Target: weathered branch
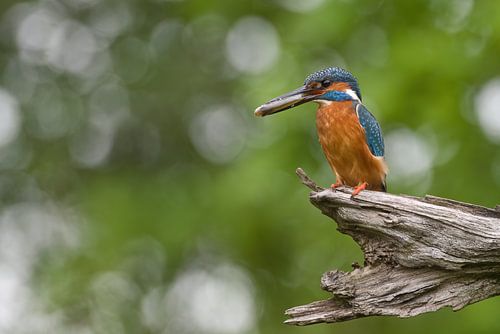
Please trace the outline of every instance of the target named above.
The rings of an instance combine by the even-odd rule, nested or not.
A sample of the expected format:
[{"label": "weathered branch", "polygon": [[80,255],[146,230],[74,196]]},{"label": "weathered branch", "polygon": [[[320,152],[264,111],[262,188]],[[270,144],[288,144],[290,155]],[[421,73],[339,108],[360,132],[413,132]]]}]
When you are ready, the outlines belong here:
[{"label": "weathered branch", "polygon": [[458,310],[472,303],[500,294],[500,214],[498,210],[431,196],[421,198],[368,191],[364,191],[355,198],[351,199],[351,189],[345,188],[335,190],[319,188],[300,168],[297,173],[304,184],[314,191],[310,194],[310,201],[325,214],[336,221],[340,232],[349,235],[360,245],[365,257],[365,265],[350,272],[344,272],[336,270],[325,273],[321,280],[321,288],[334,294],[330,299],[292,308],[285,312],[291,318],[285,321],[289,324],[302,325],[324,322],[336,322],[374,315],[391,315],[401,317],[408,317],[436,310],[446,306]]}]

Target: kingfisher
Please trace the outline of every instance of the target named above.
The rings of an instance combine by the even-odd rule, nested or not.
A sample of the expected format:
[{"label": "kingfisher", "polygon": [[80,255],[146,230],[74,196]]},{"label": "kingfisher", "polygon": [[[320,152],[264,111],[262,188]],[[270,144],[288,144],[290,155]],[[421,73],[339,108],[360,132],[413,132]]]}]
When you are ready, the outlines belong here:
[{"label": "kingfisher", "polygon": [[356,196],[364,189],[387,192],[386,179],[388,169],[384,159],[384,143],[381,128],[376,119],[362,103],[361,93],[356,79],[350,72],[338,67],[330,67],[308,75],[302,87],[275,98],[255,109],[255,115],[263,117],[283,111],[311,101],[315,102],[319,105],[316,114],[316,124],[320,145],[331,168],[336,177],[336,182],[330,187],[335,188],[343,185],[353,187],[352,197]]}]

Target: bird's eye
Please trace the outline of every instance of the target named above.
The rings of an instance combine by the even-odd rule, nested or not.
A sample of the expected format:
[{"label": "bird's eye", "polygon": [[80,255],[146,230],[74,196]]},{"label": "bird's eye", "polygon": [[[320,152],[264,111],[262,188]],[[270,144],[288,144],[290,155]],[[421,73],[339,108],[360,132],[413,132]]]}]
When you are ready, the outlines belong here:
[{"label": "bird's eye", "polygon": [[331,82],[330,80],[326,79],[325,81],[324,79],[321,83],[321,85],[325,88],[330,86]]}]

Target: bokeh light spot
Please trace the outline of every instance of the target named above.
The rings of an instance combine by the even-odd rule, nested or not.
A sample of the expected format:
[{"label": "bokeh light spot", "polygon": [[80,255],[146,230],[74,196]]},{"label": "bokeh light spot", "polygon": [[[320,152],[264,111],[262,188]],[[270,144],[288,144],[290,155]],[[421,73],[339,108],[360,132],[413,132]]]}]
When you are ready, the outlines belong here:
[{"label": "bokeh light spot", "polygon": [[129,115],[129,102],[127,90],[115,83],[110,83],[102,86],[95,90],[91,95],[89,99],[89,104],[90,116],[89,123],[75,135],[70,143],[70,152],[73,158],[79,165],[89,168],[95,168],[105,163],[113,147],[115,133],[121,124],[126,120]]},{"label": "bokeh light spot", "polygon": [[122,77],[125,82],[132,83],[139,81],[147,72],[151,61],[151,53],[149,48],[149,44],[147,44],[141,40],[136,38],[129,38],[119,42],[115,47],[115,52],[116,56],[114,57],[115,69],[118,74]]},{"label": "bokeh light spot", "polygon": [[91,63],[97,50],[97,43],[91,30],[85,26],[73,21],[67,21],[58,25],[51,36],[47,49],[47,55],[49,64],[60,70],[69,72],[75,74],[83,73]]},{"label": "bokeh light spot", "polygon": [[97,35],[103,37],[109,41],[113,40],[126,30],[132,23],[134,17],[129,8],[127,2],[110,2],[104,2],[95,7],[90,18],[90,26]]},{"label": "bokeh light spot", "polygon": [[446,1],[434,0],[429,2],[431,10],[434,12],[434,22],[437,27],[449,33],[455,33],[464,29],[466,25],[471,12],[472,12],[474,5],[474,0],[450,0]]},{"label": "bokeh light spot", "polygon": [[165,54],[172,43],[175,37],[182,29],[182,23],[178,20],[166,20],[157,24],[154,28],[151,34],[150,41],[150,46],[158,52],[158,54]]},{"label": "bokeh light spot", "polygon": [[387,64],[390,49],[390,45],[385,31],[380,27],[376,25],[362,25],[353,35],[349,42],[349,51],[350,59],[354,59],[358,58],[371,66],[377,66],[381,67]]},{"label": "bokeh light spot", "polygon": [[24,17],[20,17],[21,20],[17,27],[16,39],[18,47],[21,51],[24,60],[39,64],[44,63],[46,59],[46,52],[48,49],[54,33],[57,29],[62,17],[46,8],[40,7],[29,7],[22,10],[26,12]]},{"label": "bokeh light spot", "polygon": [[249,332],[255,326],[256,317],[253,285],[249,277],[241,268],[229,263],[221,263],[210,270],[200,269],[193,269],[180,275],[172,285],[166,296],[166,308],[169,326],[174,332],[195,333],[210,333],[225,334]]},{"label": "bokeh light spot", "polygon": [[255,74],[260,73],[270,68],[277,59],[280,49],[279,37],[273,25],[267,21],[259,17],[246,17],[239,20],[232,28],[229,32],[226,41],[226,53],[228,60],[233,67],[242,72]]},{"label": "bokeh light spot", "polygon": [[303,13],[304,12],[308,12],[318,8],[320,6],[324,3],[324,0],[311,0],[307,1],[299,0],[278,0],[278,3],[288,10],[295,12]]},{"label": "bokeh light spot", "polygon": [[164,297],[163,288],[154,288],[147,293],[143,298],[141,302],[141,320],[144,325],[155,332],[160,332],[166,325],[165,321],[163,303]]},{"label": "bokeh light spot", "polygon": [[66,91],[61,91],[57,86],[46,84],[44,85],[39,85],[37,90],[33,98],[38,102],[30,105],[28,118],[28,122],[30,133],[39,138],[49,140],[59,138],[65,135],[72,130],[81,119],[83,111],[83,107],[79,96]]},{"label": "bokeh light spot", "polygon": [[17,136],[19,132],[20,128],[21,118],[19,110],[18,102],[11,94],[4,90],[0,88],[0,148],[5,146],[14,140]]},{"label": "bokeh light spot", "polygon": [[484,132],[492,142],[500,143],[500,78],[495,78],[484,85],[480,90],[475,99],[475,111],[481,127]]},{"label": "bokeh light spot", "polygon": [[214,163],[221,164],[227,163],[235,159],[245,146],[247,135],[246,125],[240,115],[235,111],[233,107],[226,105],[219,105],[211,108],[197,115],[193,120],[190,127],[190,136],[193,143],[199,154],[209,161]]},{"label": "bokeh light spot", "polygon": [[98,43],[92,31],[86,26],[74,20],[67,19],[63,9],[62,11],[58,6],[41,5],[39,6],[30,6],[20,7],[16,14],[19,20],[16,26],[16,40],[22,59],[28,63],[49,65],[54,69],[61,71],[65,71],[74,74],[82,74],[91,63],[98,48]]},{"label": "bokeh light spot", "polygon": [[75,136],[70,144],[70,152],[73,159],[82,167],[93,168],[102,165],[106,160],[112,148],[114,140],[114,131],[104,124],[90,124],[88,127],[81,131]]},{"label": "bokeh light spot", "polygon": [[389,175],[394,181],[411,184],[422,183],[430,174],[434,160],[435,152],[423,137],[407,128],[400,128],[390,132],[385,136],[386,152],[386,156],[390,171]]},{"label": "bokeh light spot", "polygon": [[65,256],[59,252],[79,245],[78,235],[74,224],[68,224],[67,214],[50,203],[25,202],[6,207],[0,213],[0,288],[2,292],[0,299],[0,333],[12,333],[27,332],[32,333],[55,332],[49,329],[59,326],[57,317],[47,313],[40,307],[42,301],[36,293],[31,289],[30,282],[42,254],[47,258],[52,247],[58,248],[57,258],[62,261]]},{"label": "bokeh light spot", "polygon": [[112,126],[118,125],[123,119],[129,115],[129,100],[128,91],[123,86],[113,83],[102,85],[91,94],[89,101],[89,110],[95,115],[101,115],[113,123],[116,123]]}]

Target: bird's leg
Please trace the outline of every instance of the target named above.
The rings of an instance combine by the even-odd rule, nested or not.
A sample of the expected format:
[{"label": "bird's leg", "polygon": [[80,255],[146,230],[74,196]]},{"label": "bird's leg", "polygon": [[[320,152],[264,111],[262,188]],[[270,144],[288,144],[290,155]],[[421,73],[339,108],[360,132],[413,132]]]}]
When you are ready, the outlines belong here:
[{"label": "bird's leg", "polygon": [[331,188],[334,189],[335,189],[343,185],[341,181],[339,180],[341,179],[337,179],[335,183],[333,184],[331,184]]},{"label": "bird's leg", "polygon": [[359,194],[362,190],[365,190],[368,185],[368,183],[366,182],[364,182],[355,187],[351,195],[351,198],[353,198]]},{"label": "bird's leg", "polygon": [[[333,170],[335,174],[336,180],[337,181],[333,184],[331,186],[332,189],[335,189],[344,185],[342,179],[339,175],[334,168],[335,167],[332,167]],[[331,163],[330,165],[333,166]]]}]

